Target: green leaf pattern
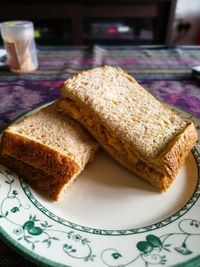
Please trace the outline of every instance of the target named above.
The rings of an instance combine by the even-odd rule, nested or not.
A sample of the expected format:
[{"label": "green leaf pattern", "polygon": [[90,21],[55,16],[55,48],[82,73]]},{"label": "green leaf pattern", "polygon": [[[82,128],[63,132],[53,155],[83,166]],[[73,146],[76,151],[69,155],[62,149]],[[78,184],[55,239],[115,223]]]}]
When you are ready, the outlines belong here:
[{"label": "green leaf pattern", "polygon": [[[6,169],[4,171],[0,170],[0,173],[6,178],[3,182],[8,188],[7,194],[0,204],[0,220],[5,220],[14,225],[13,235],[18,242],[25,242],[33,252],[35,251],[38,245],[42,246],[47,249],[51,247],[54,243],[58,245],[66,256],[78,260],[90,263],[96,259],[96,255],[92,252],[91,241],[87,238],[82,236],[78,230],[63,231],[55,229],[55,225],[49,224],[48,220],[42,220],[35,214],[31,214],[27,212],[27,220],[20,225],[10,218],[19,214],[23,208],[28,210],[29,206],[23,206],[20,201],[19,192],[13,188],[15,182],[10,171]],[[162,222],[157,224],[158,228],[152,229],[150,225],[148,230],[146,226],[146,231],[152,231],[153,234],[148,234],[139,240],[137,239],[138,229],[133,229],[132,233],[135,238],[132,249],[136,255],[129,259],[126,257],[125,252],[118,251],[116,248],[102,248],[98,255],[101,265],[113,267],[126,266],[140,266],[137,264],[142,262],[144,267],[159,265],[166,265],[168,257],[171,253],[179,255],[183,258],[194,253],[190,245],[193,238],[200,237],[200,221],[190,218],[185,218],[181,220],[177,220],[177,231],[160,235],[154,233],[153,231],[162,227]],[[7,201],[13,200],[13,206],[8,209],[4,208]],[[198,187],[194,196],[197,200],[199,197],[200,187]],[[195,158],[200,161],[199,153],[194,149]],[[103,233],[97,229],[93,233],[97,235]],[[60,234],[65,237],[65,242],[61,242]],[[199,132],[200,129],[200,125],[196,123],[196,127]],[[184,120],[191,120],[190,116],[183,118]],[[81,248],[84,248],[85,254],[81,254]],[[122,230],[120,234],[126,233],[126,230]],[[200,147],[199,140],[196,145]],[[177,240],[181,242],[177,245]],[[109,231],[107,231],[107,235],[109,236]],[[200,165],[198,167],[200,171]]]},{"label": "green leaf pattern", "polygon": [[[101,257],[102,261],[108,266],[127,266],[134,263],[139,259],[142,259],[144,262],[144,266],[157,265],[165,265],[167,261],[167,253],[171,253],[173,249],[173,251],[184,256],[192,254],[194,252],[189,249],[187,244],[192,237],[196,236],[200,236],[200,222],[196,220],[192,219],[183,219],[178,223],[179,231],[180,232],[167,234],[159,237],[155,235],[151,234],[147,235],[145,239],[137,242],[136,246],[139,252],[139,254],[134,258],[131,261],[120,264],[116,263],[111,265],[106,259],[105,255],[109,253],[115,261],[124,256],[116,250],[112,249],[106,249],[102,252]],[[167,243],[167,240],[175,238],[181,235],[183,238],[183,242],[178,246],[173,247],[173,243]]]},{"label": "green leaf pattern", "polygon": [[[178,224],[179,232],[166,234],[162,236],[158,236],[154,234],[146,235],[145,239],[137,242],[136,247],[139,253],[134,258],[126,262],[124,255],[115,249],[111,248],[102,250],[100,257],[102,263],[107,266],[126,266],[135,264],[136,267],[139,259],[144,262],[144,266],[163,265],[167,263],[167,253],[171,253],[173,251],[184,257],[193,253],[193,251],[187,246],[193,236],[200,236],[200,222],[196,220],[187,218],[189,219],[182,219]],[[39,243],[44,245],[47,249],[51,247],[54,242],[60,242],[60,238],[54,234],[62,233],[60,230],[56,230],[52,224],[49,224],[47,220],[42,221],[34,214],[29,214],[27,220],[22,225],[18,225],[10,219],[10,215],[20,213],[20,210],[26,208],[21,204],[17,190],[12,190],[14,179],[10,177],[11,173],[7,169],[3,175],[6,177],[5,182],[9,188],[6,196],[1,203],[0,208],[0,220],[4,219],[17,226],[13,231],[14,236],[16,236],[17,241],[21,242],[23,241],[34,251]],[[66,238],[66,242],[61,245],[63,252],[69,257],[86,262],[93,262],[96,257],[91,248],[89,240],[75,231],[63,231],[62,235],[64,234]],[[176,237],[176,235],[183,236],[183,242],[176,246],[173,247],[173,241],[168,242],[172,237]],[[15,201],[13,207],[4,211],[4,206],[6,201]],[[81,246],[87,248],[87,252],[85,255],[81,255]],[[109,254],[114,263],[110,264],[105,256]],[[125,263],[121,263],[123,259]]]},{"label": "green leaf pattern", "polygon": [[[63,238],[63,234],[68,242],[60,245],[65,255],[79,260],[88,261],[93,261],[95,257],[93,253],[88,239],[83,237],[79,234],[73,231],[62,231],[55,229],[52,224],[49,224],[47,220],[42,221],[34,214],[29,214],[27,220],[21,225],[18,224],[8,216],[12,214],[20,213],[20,210],[30,208],[30,206],[24,207],[21,203],[17,190],[12,190],[14,180],[10,171],[6,169],[4,173],[1,169],[0,172],[5,178],[5,182],[8,186],[8,191],[5,197],[0,204],[0,219],[6,220],[16,226],[13,231],[13,235],[16,236],[17,241],[21,242],[25,242],[30,249],[34,251],[39,243],[44,245],[47,249],[51,247],[54,242],[60,242],[60,238],[56,235],[60,234]],[[4,211],[7,202],[12,200],[13,206],[8,210]],[[78,255],[80,254],[81,246],[87,247],[86,251],[87,251],[86,255]],[[79,244],[79,250],[74,246],[78,243]]]}]

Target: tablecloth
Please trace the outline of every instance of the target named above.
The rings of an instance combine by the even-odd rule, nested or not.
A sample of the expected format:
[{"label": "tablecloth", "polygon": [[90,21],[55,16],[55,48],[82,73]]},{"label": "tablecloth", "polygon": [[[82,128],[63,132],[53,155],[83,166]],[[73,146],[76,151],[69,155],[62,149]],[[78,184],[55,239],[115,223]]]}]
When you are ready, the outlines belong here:
[{"label": "tablecloth", "polygon": [[[39,105],[56,99],[60,96],[59,87],[65,80],[75,73],[95,67],[106,65],[119,66],[133,76],[142,85],[159,100],[167,103],[175,105],[191,113],[196,116],[200,117],[200,81],[192,75],[192,68],[200,64],[200,47],[175,47],[153,46],[103,46],[96,45],[89,47],[38,47],[38,53],[39,67],[35,72],[27,74],[17,74],[10,72],[7,66],[0,67],[0,128],[2,129],[20,114],[29,110]],[[35,266],[31,262],[14,252],[8,245],[1,241],[0,244],[0,266]]]}]

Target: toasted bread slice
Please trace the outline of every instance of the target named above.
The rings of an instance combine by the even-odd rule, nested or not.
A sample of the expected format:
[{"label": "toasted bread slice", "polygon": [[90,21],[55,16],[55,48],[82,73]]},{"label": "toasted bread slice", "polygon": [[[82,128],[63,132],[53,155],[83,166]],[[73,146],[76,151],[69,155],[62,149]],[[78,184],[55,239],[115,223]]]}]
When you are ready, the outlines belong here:
[{"label": "toasted bread slice", "polygon": [[120,163],[127,168],[146,180],[159,189],[165,191],[174,179],[188,154],[197,139],[197,133],[193,122],[185,122],[157,100],[130,76],[119,68],[105,66],[80,73],[65,81],[60,89],[62,98],[58,106],[59,110],[69,115],[81,123],[110,154],[113,157]]},{"label": "toasted bread slice", "polygon": [[38,191],[38,192],[43,194],[44,196],[49,198],[53,200],[58,200],[59,196],[63,190],[63,188],[68,187],[72,184],[72,182],[76,177],[70,179],[70,182],[68,176],[63,179],[59,179],[58,177],[54,176],[48,175],[44,172],[29,165],[23,162],[9,156],[5,156],[0,157],[0,164],[1,164],[7,167],[14,172],[21,178]]},{"label": "toasted bread slice", "polygon": [[[40,192],[43,186],[46,193],[46,175],[51,182],[49,186],[54,188],[49,188],[49,191],[54,191],[53,196],[50,192],[46,195],[52,195],[54,199],[58,199],[60,193],[65,184],[70,184],[79,175],[86,165],[93,157],[98,146],[94,140],[83,127],[73,120],[58,113],[55,107],[55,103],[42,109],[38,112],[17,124],[13,124],[4,131],[1,143],[1,155],[5,162],[6,158],[9,162],[9,166],[13,165],[11,159],[15,159],[15,166],[19,165],[19,174],[24,177],[28,174],[28,170],[31,166],[30,174],[27,179],[30,182],[32,174],[38,173],[37,179],[40,184]],[[22,165],[25,166],[23,176],[23,170]],[[18,169],[13,167],[17,171]]]}]

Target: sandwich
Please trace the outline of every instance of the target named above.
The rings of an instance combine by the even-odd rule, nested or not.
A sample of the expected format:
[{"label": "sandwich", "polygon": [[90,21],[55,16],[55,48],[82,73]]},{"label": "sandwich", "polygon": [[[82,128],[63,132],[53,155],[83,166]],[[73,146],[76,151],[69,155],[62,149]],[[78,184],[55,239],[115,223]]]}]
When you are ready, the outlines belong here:
[{"label": "sandwich", "polygon": [[59,113],[55,108],[56,104],[54,103],[42,109],[33,115],[25,119],[21,122],[10,126],[3,133],[0,149],[1,155],[0,162],[14,171],[28,183],[53,200],[57,200],[65,187],[69,187],[76,178],[83,170],[88,162],[92,160],[96,151],[98,146],[95,141],[82,126],[70,118]]},{"label": "sandwich", "polygon": [[187,156],[197,140],[197,132],[192,121],[186,122],[181,119],[161,103],[140,85],[138,84],[136,80],[121,69],[117,67],[104,66],[79,73],[65,81],[60,88],[62,96],[57,108],[61,112],[70,116],[82,124],[107,152],[118,162],[132,172],[145,180],[161,191],[165,191],[170,185],[175,178],[180,168],[183,164]]}]

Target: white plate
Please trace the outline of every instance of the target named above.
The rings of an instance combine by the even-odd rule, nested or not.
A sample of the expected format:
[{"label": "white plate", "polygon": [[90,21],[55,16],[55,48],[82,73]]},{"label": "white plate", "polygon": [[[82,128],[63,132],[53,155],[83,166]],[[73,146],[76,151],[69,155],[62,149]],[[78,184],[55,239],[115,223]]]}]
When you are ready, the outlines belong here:
[{"label": "white plate", "polygon": [[[159,193],[151,186],[139,179],[121,167],[102,150],[98,152],[93,162],[88,165],[86,169],[68,191],[56,202],[51,202],[42,197],[22,180],[3,166],[0,169],[0,222],[2,235],[7,240],[20,252],[27,255],[31,259],[39,263],[45,263],[51,266],[114,266],[173,266],[181,263],[181,266],[200,266],[200,145],[198,141],[195,147],[189,155],[185,163],[174,182],[166,193]],[[177,108],[169,106],[185,120],[193,120],[199,132],[200,128],[200,120],[188,113]],[[15,122],[37,111],[38,108],[20,116]]]}]

